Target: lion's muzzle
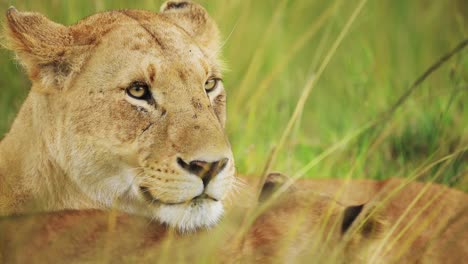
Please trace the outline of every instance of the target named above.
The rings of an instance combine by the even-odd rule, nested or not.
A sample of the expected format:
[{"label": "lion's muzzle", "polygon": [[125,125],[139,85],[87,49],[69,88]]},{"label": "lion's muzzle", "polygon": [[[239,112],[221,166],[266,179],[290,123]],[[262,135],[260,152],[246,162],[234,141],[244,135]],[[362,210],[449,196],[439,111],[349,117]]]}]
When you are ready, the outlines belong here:
[{"label": "lion's muzzle", "polygon": [[225,158],[212,162],[197,160],[191,161],[187,163],[182,158],[177,158],[177,163],[185,170],[190,173],[198,176],[203,180],[204,189],[212,179],[217,175],[225,168],[227,163],[228,163],[229,159]]}]

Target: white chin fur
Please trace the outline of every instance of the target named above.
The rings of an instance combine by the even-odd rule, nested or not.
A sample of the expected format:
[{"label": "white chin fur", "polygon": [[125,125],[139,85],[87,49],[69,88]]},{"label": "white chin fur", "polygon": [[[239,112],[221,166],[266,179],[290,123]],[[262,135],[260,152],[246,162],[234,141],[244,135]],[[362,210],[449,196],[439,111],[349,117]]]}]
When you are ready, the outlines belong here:
[{"label": "white chin fur", "polygon": [[217,201],[201,201],[203,202],[171,205],[161,205],[158,210],[155,216],[159,221],[177,229],[182,232],[188,232],[193,231],[199,228],[208,228],[214,226],[220,219],[223,213],[223,206],[221,202]]}]

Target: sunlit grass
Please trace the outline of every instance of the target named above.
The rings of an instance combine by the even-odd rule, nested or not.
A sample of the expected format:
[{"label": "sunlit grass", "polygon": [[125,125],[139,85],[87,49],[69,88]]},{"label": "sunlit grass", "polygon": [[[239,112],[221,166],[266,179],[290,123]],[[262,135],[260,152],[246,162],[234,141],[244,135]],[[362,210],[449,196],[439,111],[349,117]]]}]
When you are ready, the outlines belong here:
[{"label": "sunlit grass", "polygon": [[[419,180],[435,181],[468,191],[468,113],[468,50],[459,53],[434,73],[392,114],[392,118],[378,124],[374,122],[379,114],[386,112],[421,74],[431,64],[468,36],[466,5],[463,1],[354,1],[287,1],[230,1],[201,1],[218,23],[225,38],[223,57],[229,67],[224,78],[228,94],[228,114],[227,127],[239,173],[245,175],[260,175],[267,171],[279,170],[295,178],[371,178],[406,177],[408,181]],[[135,8],[158,11],[162,1],[97,0],[93,1],[22,0],[0,2],[0,10],[4,11],[10,4],[21,10],[31,10],[39,12],[58,22],[69,24],[96,12],[110,9]],[[14,62],[12,53],[0,50],[0,137],[6,133],[29,89],[29,82],[19,66]],[[204,258],[217,247],[207,246],[199,262],[210,262]],[[383,240],[393,245],[402,233],[392,240],[389,233]],[[247,223],[238,233],[247,232]],[[206,239],[206,243],[215,244],[215,240]],[[160,259],[171,259],[163,254]]]}]

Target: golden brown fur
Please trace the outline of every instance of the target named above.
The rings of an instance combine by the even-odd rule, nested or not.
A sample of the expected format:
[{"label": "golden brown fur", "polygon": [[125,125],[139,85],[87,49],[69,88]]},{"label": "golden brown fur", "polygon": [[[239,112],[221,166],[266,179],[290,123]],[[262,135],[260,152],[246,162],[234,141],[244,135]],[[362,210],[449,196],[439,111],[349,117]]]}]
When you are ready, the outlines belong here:
[{"label": "golden brown fur", "polygon": [[431,183],[412,182],[396,179],[391,179],[383,181],[365,180],[352,180],[348,181],[335,179],[300,181],[303,188],[314,190],[349,204],[357,204],[366,203],[375,204],[375,211],[388,223],[387,232],[380,241],[384,244],[372,248],[378,252],[368,252],[368,258],[374,257],[385,258],[388,262],[423,263],[457,263],[468,256],[468,197],[466,193],[437,184]]},{"label": "golden brown fur", "polygon": [[[212,92],[205,91],[205,84],[208,80],[221,78],[219,54],[219,34],[216,26],[203,7],[189,1],[169,1],[161,7],[160,13],[138,10],[111,11],[92,15],[71,26],[65,26],[51,21],[41,14],[7,9],[6,31],[10,49],[14,51],[32,82],[32,88],[9,132],[0,143],[0,215],[71,209],[106,209],[115,208],[130,213],[151,217],[185,230],[215,225],[222,213],[224,199],[231,189],[234,178],[234,163],[229,142],[224,132],[225,114],[225,92],[221,81]],[[191,160],[199,164],[223,164],[215,168],[207,181],[204,177],[208,174],[188,171]],[[137,84],[146,87],[151,98],[141,99],[131,97],[128,91]]]},{"label": "golden brown fur", "polygon": [[[160,224],[154,223],[149,225],[146,219],[119,214],[114,215],[99,211],[74,211],[4,219],[0,223],[0,231],[3,236],[1,247],[4,260],[27,260],[33,257],[38,260],[64,260],[87,261],[105,258],[110,260],[128,262],[135,261],[152,262],[165,259],[174,261],[175,257],[184,262],[189,262],[208,254],[210,259],[227,262],[259,262],[340,263],[457,263],[467,255],[467,207],[468,195],[436,184],[410,183],[385,203],[386,197],[405,183],[401,180],[393,179],[387,181],[355,180],[348,182],[341,180],[302,180],[295,184],[253,222],[240,240],[238,236],[248,223],[243,216],[246,210],[233,208],[228,219],[215,229],[198,233],[181,235]],[[351,218],[351,225],[343,231],[344,212],[349,209],[345,200],[367,202],[363,209]],[[418,202],[403,219],[395,233],[389,234],[404,212],[423,190],[425,201]],[[259,206],[265,204],[273,193],[267,184],[262,193],[263,199]],[[333,196],[338,193],[345,193],[340,199],[343,203],[337,203],[326,195]],[[410,229],[399,238],[397,244],[393,243],[403,228],[410,224]],[[378,252],[382,243],[393,246],[386,251]],[[427,216],[432,212],[437,214],[437,221],[431,221]],[[442,200],[432,203],[431,198],[439,195]],[[410,219],[417,217],[421,212],[423,217],[412,223]],[[273,189],[277,188],[278,181],[274,182]],[[385,240],[388,233],[392,239]],[[19,246],[23,251],[14,251]],[[442,202],[448,205],[440,208]]]}]

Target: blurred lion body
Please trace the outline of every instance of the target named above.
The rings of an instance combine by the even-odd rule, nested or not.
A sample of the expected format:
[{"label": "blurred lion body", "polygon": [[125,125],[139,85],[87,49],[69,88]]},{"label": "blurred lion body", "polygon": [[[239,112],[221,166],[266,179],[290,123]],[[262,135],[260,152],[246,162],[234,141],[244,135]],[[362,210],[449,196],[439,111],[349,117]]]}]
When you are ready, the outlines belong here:
[{"label": "blurred lion body", "polygon": [[383,181],[361,179],[353,180],[328,179],[318,180],[307,180],[301,181],[302,187],[320,192],[346,204],[358,204],[367,203],[375,208],[376,213],[387,223],[386,230],[379,240],[376,240],[364,259],[374,257],[373,262],[384,259],[390,263],[459,263],[468,256],[468,195],[464,192],[434,183],[426,183],[411,181],[407,181],[395,178]]},{"label": "blurred lion body", "polygon": [[[13,260],[20,262],[27,259],[60,260],[74,259],[78,262],[104,259],[121,262],[152,262],[165,259],[174,261],[189,262],[206,257],[226,263],[252,261],[264,263],[396,263],[458,263],[467,256],[467,238],[468,218],[466,208],[468,198],[466,194],[440,185],[414,182],[406,184],[401,180],[393,179],[385,181],[361,180],[300,180],[284,193],[246,229],[241,237],[237,237],[245,227],[244,216],[245,208],[233,207],[229,215],[219,228],[188,234],[180,234],[158,223],[148,224],[147,219],[121,214],[111,214],[100,211],[72,211],[4,219],[0,221],[0,231],[2,235],[1,247],[4,261]],[[365,202],[366,205],[352,217],[349,227],[343,225],[348,205]],[[338,202],[329,198],[341,196]],[[422,200],[409,207],[418,198]],[[273,193],[266,193],[267,199]]]}]

